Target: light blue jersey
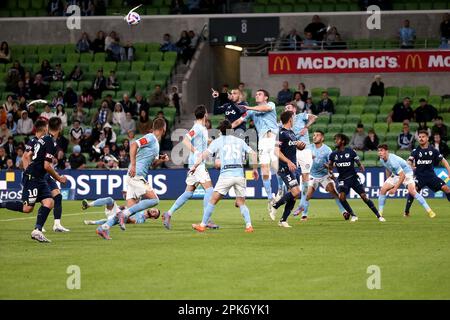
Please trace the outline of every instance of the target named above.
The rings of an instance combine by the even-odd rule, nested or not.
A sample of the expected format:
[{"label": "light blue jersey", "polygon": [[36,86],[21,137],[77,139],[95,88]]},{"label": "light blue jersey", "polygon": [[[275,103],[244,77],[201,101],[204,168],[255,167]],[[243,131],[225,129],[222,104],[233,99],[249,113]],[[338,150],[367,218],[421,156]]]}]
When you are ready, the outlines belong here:
[{"label": "light blue jersey", "polygon": [[327,164],[329,160],[329,156],[332,152],[331,148],[328,146],[324,144],[319,148],[318,148],[313,144],[312,144],[308,147],[311,149],[312,153],[313,161],[312,166],[310,172],[311,176],[316,178],[320,178],[328,175],[328,170],[325,166],[325,164]]},{"label": "light blue jersey", "polygon": [[310,145],[309,132],[307,131],[304,135],[300,135],[300,131],[305,127],[308,122],[309,114],[305,112],[294,115],[294,125],[292,130],[293,130],[296,135],[297,139],[305,143],[307,147]]},{"label": "light blue jersey", "polygon": [[[186,136],[190,141],[193,146],[197,151],[196,153],[190,152],[188,161],[191,168],[196,162],[199,154],[203,153],[207,149],[208,137],[208,133],[206,127],[196,122]],[[204,163],[204,161],[201,162]]]},{"label": "light blue jersey", "polygon": [[139,139],[135,140],[138,146],[136,158],[136,176],[141,176],[146,179],[149,174],[150,167],[153,163],[159,156],[160,147],[157,139],[154,134],[149,133]]},{"label": "light blue jersey", "polygon": [[223,136],[223,135],[211,142],[208,148],[208,152],[212,154],[219,153],[220,158],[221,162],[221,168],[220,175],[230,177],[244,177],[243,162],[245,153],[251,152],[252,150],[245,142],[245,141],[234,136]]},{"label": "light blue jersey", "polygon": [[136,225],[137,224],[141,224],[145,223],[146,219],[145,218],[145,210],[143,210],[138,212],[131,217],[130,218],[135,220]]},{"label": "light blue jersey", "polygon": [[402,171],[406,174],[413,174],[413,170],[412,169],[405,160],[398,156],[394,154],[389,154],[387,161],[380,159],[381,164],[393,174],[398,176],[401,171]]},{"label": "light blue jersey", "polygon": [[254,122],[259,137],[261,138],[269,131],[275,134],[278,134],[279,128],[277,122],[277,117],[275,104],[272,102],[268,102],[267,105],[271,107],[271,111],[266,112],[262,112],[251,110],[247,111],[246,116],[243,118],[246,119],[251,118]]}]

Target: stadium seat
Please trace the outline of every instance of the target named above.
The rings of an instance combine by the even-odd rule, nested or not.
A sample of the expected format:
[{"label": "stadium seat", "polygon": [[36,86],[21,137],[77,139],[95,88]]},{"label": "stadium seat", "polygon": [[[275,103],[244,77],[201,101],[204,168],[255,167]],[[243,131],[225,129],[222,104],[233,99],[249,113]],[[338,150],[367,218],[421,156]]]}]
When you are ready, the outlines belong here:
[{"label": "stadium seat", "polygon": [[341,104],[346,105],[350,105],[351,103],[351,97],[347,96],[338,96],[338,98],[336,102],[339,106]]},{"label": "stadium seat", "polygon": [[116,66],[116,71],[121,71],[126,72],[130,70],[130,62],[126,61],[122,61],[124,62],[118,62]]},{"label": "stadium seat", "polygon": [[345,132],[350,133],[351,131],[351,133],[355,132],[357,124],[358,123],[344,123],[342,127],[342,131]]},{"label": "stadium seat", "polygon": [[330,133],[340,133],[342,130],[342,124],[338,123],[332,123],[328,125],[327,132]]},{"label": "stadium seat", "polygon": [[349,108],[349,106],[347,105],[337,105],[335,108],[335,114],[340,114],[344,115],[348,114]]},{"label": "stadium seat", "polygon": [[106,53],[102,52],[98,52],[94,54],[94,62],[104,62],[106,58]]},{"label": "stadium seat", "polygon": [[66,61],[68,62],[75,63],[79,62],[80,56],[78,53],[67,53],[66,56]]},{"label": "stadium seat", "polygon": [[361,115],[361,124],[362,122],[365,126],[367,122],[368,123],[373,124],[376,120],[376,115],[374,114],[369,113],[365,113]]},{"label": "stadium seat", "polygon": [[382,97],[380,96],[368,96],[367,99],[366,104],[370,104],[375,105],[375,104],[379,105],[381,103],[382,99]]},{"label": "stadium seat", "polygon": [[150,60],[150,61],[157,62],[159,63],[162,59],[163,57],[163,53],[158,51],[159,52],[151,52],[149,56]]},{"label": "stadium seat", "polygon": [[372,39],[371,42],[371,47],[374,49],[384,49],[385,47],[385,40],[383,39]]},{"label": "stadium seat", "polygon": [[392,122],[391,124],[390,122],[389,128],[389,132],[394,132],[398,134],[402,131],[403,127],[403,123],[399,122]]},{"label": "stadium seat", "polygon": [[363,105],[365,104],[367,100],[367,96],[352,96],[351,101],[352,105]]},{"label": "stadium seat", "polygon": [[414,97],[415,93],[415,89],[414,87],[404,86],[406,87],[401,87],[399,93],[400,98],[409,97],[411,98]]},{"label": "stadium seat", "polygon": [[356,104],[352,104],[349,109],[349,113],[351,114],[358,115],[362,114],[363,110],[364,110],[364,106],[362,105]]},{"label": "stadium seat", "polygon": [[387,118],[387,114],[378,114],[376,117],[376,122],[386,122]]},{"label": "stadium seat", "polygon": [[144,71],[140,72],[140,80],[146,82],[152,81],[154,78],[154,72],[152,71]]},{"label": "stadium seat", "polygon": [[367,167],[373,167],[377,166],[378,161],[376,160],[364,160],[364,165]]},{"label": "stadium seat", "polygon": [[355,125],[356,128],[356,124],[360,122],[360,115],[358,114],[349,113],[346,117],[346,123],[351,123]]},{"label": "stadium seat", "polygon": [[364,154],[364,160],[367,161],[378,161],[379,157],[378,156],[378,152],[376,151],[365,151]]},{"label": "stadium seat", "polygon": [[66,61],[66,56],[63,54],[52,54],[51,59],[50,58],[52,64],[53,63],[59,63],[64,64]]},{"label": "stadium seat", "polygon": [[428,103],[432,105],[437,108],[439,108],[440,104],[441,104],[442,98],[441,96],[434,95],[430,95],[428,98]]},{"label": "stadium seat", "polygon": [[392,87],[386,87],[385,90],[385,95],[388,96],[393,96],[398,97],[399,95],[399,88],[394,86],[390,86]]},{"label": "stadium seat", "polygon": [[363,112],[365,113],[369,113],[374,115],[378,114],[379,110],[379,106],[377,105],[375,105],[371,104],[373,105],[368,104],[370,105],[365,105],[364,108]]},{"label": "stadium seat", "polygon": [[379,134],[383,133],[383,136],[388,130],[388,124],[386,123],[374,123],[373,128],[377,134]]},{"label": "stadium seat", "polygon": [[320,98],[322,94],[323,91],[325,91],[325,88],[321,87],[315,87],[317,88],[312,88],[311,91],[311,96],[314,98]]},{"label": "stadium seat", "polygon": [[331,122],[334,123],[339,123],[341,124],[345,122],[346,116],[345,114],[333,114],[331,118]]},{"label": "stadium seat", "polygon": [[444,1],[440,1],[438,2],[433,2],[433,9],[436,10],[444,10],[448,8],[448,6],[446,2]]},{"label": "stadium seat", "polygon": [[392,111],[393,107],[393,105],[389,104],[382,104],[380,107],[379,112],[380,114],[387,115]]},{"label": "stadium seat", "polygon": [[415,96],[423,98],[427,98],[429,96],[430,92],[430,88],[427,86],[417,86],[415,89]]},{"label": "stadium seat", "polygon": [[[340,88],[334,87],[330,87],[326,89],[328,92],[329,96],[333,96],[337,98],[338,97],[340,96]],[[333,100],[336,101],[337,101],[337,99]]]},{"label": "stadium seat", "polygon": [[130,71],[128,72],[127,72],[125,76],[126,80],[131,80],[135,81],[139,80],[139,72],[135,71]]},{"label": "stadium seat", "polygon": [[135,61],[131,63],[131,71],[135,72],[139,72],[143,70],[144,70],[145,62],[141,61]]},{"label": "stadium seat", "polygon": [[90,53],[84,53],[80,54],[80,62],[83,63],[91,63],[93,60],[93,55]]},{"label": "stadium seat", "polygon": [[149,89],[149,83],[147,82],[139,81],[135,83],[135,88],[136,92],[142,93],[143,92],[147,92]]},{"label": "stadium seat", "polygon": [[316,124],[328,124],[330,120],[330,117],[327,115],[322,115],[318,116],[318,117],[316,121]]},{"label": "stadium seat", "polygon": [[315,130],[320,130],[326,133],[327,131],[327,124],[325,124],[315,123],[312,127],[312,133]]}]

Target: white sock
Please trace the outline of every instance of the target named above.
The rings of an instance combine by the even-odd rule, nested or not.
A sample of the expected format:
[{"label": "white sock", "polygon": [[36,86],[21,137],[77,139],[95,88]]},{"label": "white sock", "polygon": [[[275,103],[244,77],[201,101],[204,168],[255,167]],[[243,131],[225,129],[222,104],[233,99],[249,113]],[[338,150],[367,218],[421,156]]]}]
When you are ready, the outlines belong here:
[{"label": "white sock", "polygon": [[55,219],[54,221],[54,225],[57,226],[61,226],[60,219]]}]

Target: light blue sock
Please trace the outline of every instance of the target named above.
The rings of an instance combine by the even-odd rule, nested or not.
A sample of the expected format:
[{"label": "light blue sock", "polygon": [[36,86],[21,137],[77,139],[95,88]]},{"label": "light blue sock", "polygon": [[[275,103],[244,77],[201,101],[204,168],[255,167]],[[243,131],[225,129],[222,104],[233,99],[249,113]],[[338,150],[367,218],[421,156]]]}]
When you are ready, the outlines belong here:
[{"label": "light blue sock", "polygon": [[114,204],[114,200],[110,197],[105,197],[107,198],[100,198],[92,202],[91,205],[97,207],[106,205],[108,206],[112,206]]},{"label": "light blue sock", "polygon": [[427,212],[431,210],[431,209],[427,203],[425,199],[420,193],[416,193],[416,196],[415,194],[414,198],[419,201],[420,204],[424,207]]},{"label": "light blue sock", "polygon": [[302,214],[302,216],[308,216],[308,214],[310,202],[305,200],[304,204],[303,205],[304,210]]},{"label": "light blue sock", "polygon": [[206,188],[203,202],[203,205],[204,209],[205,209],[210,200],[213,193],[213,187],[211,187],[207,189]]},{"label": "light blue sock", "polygon": [[272,194],[271,181],[270,179],[264,180],[263,178],[263,185],[266,191],[268,200],[272,200]]},{"label": "light blue sock", "polygon": [[206,226],[214,210],[215,206],[210,203],[209,202],[205,208],[204,207],[204,212],[202,220],[202,223]]},{"label": "light blue sock", "polygon": [[[103,225],[102,223],[102,228],[104,229],[108,229],[115,225],[119,223],[118,218],[114,215],[113,215],[109,217]],[[101,221],[100,219],[99,221]],[[104,219],[103,221],[105,221]]]},{"label": "light blue sock", "polygon": [[157,198],[153,199],[144,199],[142,200],[138,203],[127,209],[130,214],[129,213],[128,217],[133,215],[138,212],[155,206],[159,203],[159,199]]},{"label": "light blue sock", "polygon": [[171,215],[177,210],[184,205],[185,201],[186,202],[192,197],[193,193],[192,191],[186,191],[178,197],[175,202],[169,210],[168,212],[170,216]]},{"label": "light blue sock", "polygon": [[284,192],[284,183],[282,179],[279,175],[276,175],[278,184],[278,193],[283,190]]},{"label": "light blue sock", "polygon": [[384,207],[387,196],[385,195],[381,195],[380,193],[378,200],[379,207],[378,211],[381,212],[385,211],[384,210]]},{"label": "light blue sock", "polygon": [[107,219],[102,219],[100,220],[94,221],[94,224],[97,225],[101,225],[107,222]]},{"label": "light blue sock", "polygon": [[251,221],[250,214],[248,207],[246,205],[242,205],[241,207],[240,205],[240,210],[246,224],[246,226],[251,225]]},{"label": "light blue sock", "polygon": [[345,208],[344,208],[339,200],[340,199],[335,199],[335,201],[341,213],[344,213],[346,211]]},{"label": "light blue sock", "polygon": [[308,182],[302,182],[301,198],[300,202],[300,206],[305,206],[306,199],[306,195],[308,188]]}]

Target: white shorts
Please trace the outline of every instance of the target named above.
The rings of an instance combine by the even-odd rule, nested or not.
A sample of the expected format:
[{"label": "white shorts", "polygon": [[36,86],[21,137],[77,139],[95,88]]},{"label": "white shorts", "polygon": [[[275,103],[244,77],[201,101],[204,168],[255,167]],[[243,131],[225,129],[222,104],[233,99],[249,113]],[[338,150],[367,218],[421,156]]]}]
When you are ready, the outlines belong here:
[{"label": "white shorts", "polygon": [[271,137],[264,137],[260,139],[258,144],[259,158],[259,163],[262,164],[269,164],[278,160],[275,154],[276,135],[272,135]]},{"label": "white shorts", "polygon": [[311,167],[313,162],[312,151],[308,148],[303,149],[305,150],[297,150],[296,156],[297,158],[297,164],[300,166],[302,175],[303,174],[310,173]]},{"label": "white shorts", "polygon": [[[396,176],[392,175],[385,181],[385,184],[388,184],[394,186],[398,183],[399,179],[399,176],[395,175]],[[403,183],[403,184],[406,188],[409,184],[414,183],[415,183],[413,176],[413,174],[406,174]]]},{"label": "white shorts", "polygon": [[145,177],[139,176],[131,177],[127,175],[125,178],[126,189],[127,193],[126,196],[126,200],[134,199],[139,200],[142,196],[148,192],[153,190],[149,183],[143,178]]},{"label": "white shorts", "polygon": [[108,207],[105,207],[105,215],[108,219],[109,218],[116,215],[119,210],[120,212],[120,210],[116,202],[114,200],[114,204],[112,209],[110,210],[106,208]]},{"label": "white shorts", "polygon": [[334,180],[328,175],[318,178],[316,178],[311,176],[309,181],[308,183],[308,187],[311,187],[317,190],[319,186],[320,186],[325,189],[330,183],[334,185],[332,186],[335,186]]},{"label": "white shorts", "polygon": [[229,191],[233,186],[235,191],[236,197],[245,197],[246,193],[246,181],[245,177],[227,177],[219,176],[219,178],[215,186],[214,191],[215,191],[224,196],[228,194]]},{"label": "white shorts", "polygon": [[202,184],[208,181],[212,181],[207,170],[204,164],[200,164],[197,168],[193,174],[188,174],[185,181],[186,185],[192,186],[197,184],[200,183]]}]

